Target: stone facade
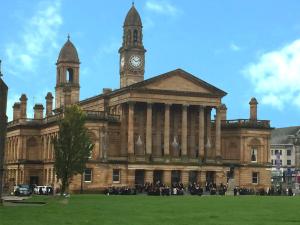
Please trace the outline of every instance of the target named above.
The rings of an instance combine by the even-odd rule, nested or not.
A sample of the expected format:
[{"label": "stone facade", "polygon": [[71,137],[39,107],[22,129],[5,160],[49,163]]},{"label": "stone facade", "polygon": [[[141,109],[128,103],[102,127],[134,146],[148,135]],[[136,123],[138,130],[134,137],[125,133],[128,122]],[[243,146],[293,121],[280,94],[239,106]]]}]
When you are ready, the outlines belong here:
[{"label": "stone facade", "polygon": [[3,174],[4,162],[5,144],[6,136],[7,118],[6,114],[7,102],[7,96],[8,88],[4,81],[2,80],[1,65],[1,59],[0,61],[0,204],[2,201]]},{"label": "stone facade", "polygon": [[13,121],[9,122],[6,149],[6,183],[30,183],[59,185],[53,168],[54,156],[53,145],[50,139],[58,133],[57,119],[61,108],[70,104],[78,104],[87,114],[86,126],[89,130],[91,139],[95,145],[85,173],[74,177],[70,189],[76,191],[80,189],[82,184],[84,190],[97,191],[110,186],[132,186],[143,183],[160,181],[169,184],[180,181],[186,185],[191,181],[198,181],[204,186],[205,182],[226,183],[229,177],[240,187],[257,188],[266,188],[270,186],[270,157],[269,153],[271,128],[269,121],[257,120],[257,101],[253,98],[250,102],[250,119],[227,120],[226,113],[227,109],[222,100],[226,93],[181,69],[178,69],[144,80],[145,52],[142,40],[142,23],[137,11],[133,5],[125,18],[123,43],[120,49],[120,90],[104,89],[102,94],[79,101],[79,59],[76,49],[69,39],[60,52],[57,67],[56,102],[54,110],[52,110],[52,93],[46,95],[46,114],[42,119],[43,109],[40,104],[34,107],[36,118],[30,120],[26,116],[26,95],[22,95],[20,102],[15,104]]}]

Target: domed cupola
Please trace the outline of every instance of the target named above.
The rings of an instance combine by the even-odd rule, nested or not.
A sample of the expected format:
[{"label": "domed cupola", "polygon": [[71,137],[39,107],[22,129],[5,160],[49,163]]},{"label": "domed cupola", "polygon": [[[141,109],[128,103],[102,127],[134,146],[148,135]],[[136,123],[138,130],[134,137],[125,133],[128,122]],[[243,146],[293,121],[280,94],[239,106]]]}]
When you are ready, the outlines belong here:
[{"label": "domed cupola", "polygon": [[80,63],[79,60],[78,54],[76,49],[74,45],[70,40],[70,36],[68,36],[68,40],[67,41],[62,48],[59,54],[58,61],[57,59],[57,64],[60,63],[64,62],[73,63]]},{"label": "domed cupola", "polygon": [[56,108],[59,108],[68,105],[77,103],[79,100],[80,89],[79,80],[79,67],[80,63],[77,51],[74,45],[70,40],[70,36],[68,34],[68,39],[60,51],[56,65],[57,65],[57,75],[55,91],[56,89],[56,95],[55,102]]},{"label": "domed cupola", "polygon": [[131,8],[128,12],[124,22],[124,27],[127,26],[142,26],[142,24],[140,16],[134,5],[134,3]]}]

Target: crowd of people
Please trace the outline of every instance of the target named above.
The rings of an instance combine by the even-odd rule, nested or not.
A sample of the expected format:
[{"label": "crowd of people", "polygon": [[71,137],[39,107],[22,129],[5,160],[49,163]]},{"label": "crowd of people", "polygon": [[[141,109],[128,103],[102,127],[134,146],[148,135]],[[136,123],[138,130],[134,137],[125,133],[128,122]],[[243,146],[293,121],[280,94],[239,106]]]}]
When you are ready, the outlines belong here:
[{"label": "crowd of people", "polygon": [[[162,183],[158,181],[159,182],[153,183],[146,183],[143,185],[137,185],[133,188],[125,186],[123,187],[112,187],[108,188],[103,192],[107,195],[127,195],[146,194],[150,196],[161,196],[182,195],[186,194],[202,196],[203,194],[208,195],[221,195],[221,196],[225,195],[228,191],[227,185],[223,184],[217,185],[214,183],[206,183],[202,186],[198,183],[191,183],[186,187],[181,183],[174,183],[170,186],[166,184]],[[274,188],[274,187],[266,189],[258,189],[256,190],[252,189],[235,187],[232,191],[234,196],[241,195],[267,195],[271,196],[276,195],[282,195],[293,196],[294,194],[291,188],[288,188],[284,190],[280,188]]]}]

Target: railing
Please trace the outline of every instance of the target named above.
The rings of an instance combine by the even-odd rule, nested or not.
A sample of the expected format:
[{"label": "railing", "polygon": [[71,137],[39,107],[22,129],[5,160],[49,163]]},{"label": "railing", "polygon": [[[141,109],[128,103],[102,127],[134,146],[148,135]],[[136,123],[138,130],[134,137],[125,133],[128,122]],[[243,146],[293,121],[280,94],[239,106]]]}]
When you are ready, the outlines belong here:
[{"label": "railing", "polygon": [[[12,127],[16,125],[27,125],[31,126],[38,125],[46,124],[58,121],[61,116],[63,116],[63,113],[60,113],[46,117],[42,119],[22,118],[8,122],[7,127]],[[85,110],[84,112],[86,113],[87,119],[100,120],[106,120],[114,122],[116,122],[120,121],[120,116],[118,115],[112,115],[105,113],[107,112],[99,111],[93,111]]]},{"label": "railing", "polygon": [[225,120],[221,121],[222,127],[229,128],[270,128],[270,121],[268,120],[258,120],[242,119],[239,119],[235,120]]}]

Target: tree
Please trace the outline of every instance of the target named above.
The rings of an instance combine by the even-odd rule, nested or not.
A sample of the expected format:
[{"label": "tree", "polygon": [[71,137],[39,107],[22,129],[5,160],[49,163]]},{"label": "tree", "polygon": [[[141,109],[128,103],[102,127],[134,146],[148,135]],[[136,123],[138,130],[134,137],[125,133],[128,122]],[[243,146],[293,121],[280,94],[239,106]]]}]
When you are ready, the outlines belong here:
[{"label": "tree", "polygon": [[84,170],[89,157],[93,147],[93,145],[90,140],[87,130],[84,125],[85,124],[86,116],[84,112],[76,105],[72,105],[74,106],[66,107],[65,109],[63,118],[59,122],[59,129],[58,136],[53,139],[54,148],[55,152],[55,158],[54,167],[56,172],[57,178],[61,180],[61,191],[60,189],[61,196],[68,188],[72,177],[77,174],[82,174]]}]

